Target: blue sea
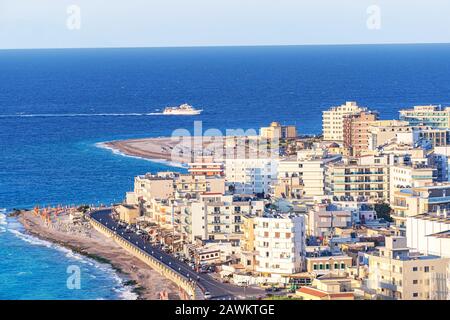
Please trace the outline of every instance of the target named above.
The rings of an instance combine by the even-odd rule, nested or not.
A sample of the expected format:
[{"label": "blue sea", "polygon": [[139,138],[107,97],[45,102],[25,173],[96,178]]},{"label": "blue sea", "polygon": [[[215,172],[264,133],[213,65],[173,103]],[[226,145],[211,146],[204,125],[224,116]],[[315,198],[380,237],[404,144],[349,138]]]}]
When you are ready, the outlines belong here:
[{"label": "blue sea", "polygon": [[[317,134],[321,132],[321,111],[349,100],[378,111],[383,119],[398,118],[398,109],[420,104],[435,104],[450,105],[450,45],[372,45],[368,46],[323,46],[121,49],[21,50],[0,51],[0,208],[8,209],[60,204],[106,204],[122,200],[125,192],[132,189],[134,176],[150,171],[174,170],[166,165],[123,156],[95,146],[99,142],[120,139],[170,135],[174,130],[182,128],[192,131],[194,120],[202,121],[203,129],[256,129],[273,121],[296,125],[301,134]],[[42,298],[47,299],[119,299],[125,294],[112,270],[59,248],[26,235],[14,219],[2,217],[0,236],[0,299]],[[66,267],[76,261],[82,261],[83,272],[91,276],[82,290],[68,292],[65,283],[67,278]],[[152,114],[169,105],[178,105],[186,102],[205,111],[198,117],[166,117]]]}]

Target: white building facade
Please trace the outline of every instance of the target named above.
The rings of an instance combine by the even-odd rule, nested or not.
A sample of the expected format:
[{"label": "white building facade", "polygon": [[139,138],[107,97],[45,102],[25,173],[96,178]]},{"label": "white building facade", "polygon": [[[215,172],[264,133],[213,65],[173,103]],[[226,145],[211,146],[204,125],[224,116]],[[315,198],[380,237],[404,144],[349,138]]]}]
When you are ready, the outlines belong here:
[{"label": "white building facade", "polygon": [[248,194],[269,193],[273,182],[275,181],[277,177],[278,159],[266,158],[260,159],[227,159],[225,162],[225,171],[226,185],[233,188],[235,194]]},{"label": "white building facade", "polygon": [[267,276],[275,277],[288,274],[293,274],[301,271],[303,267],[303,262],[305,255],[305,220],[303,215],[276,214],[255,218],[255,238],[256,266],[255,271]]},{"label": "white building facade", "polygon": [[343,121],[345,116],[355,115],[367,110],[367,108],[362,108],[358,106],[356,102],[346,102],[346,104],[336,107],[334,107],[328,110],[323,112],[323,135],[325,141],[336,141],[343,142],[344,140]]}]

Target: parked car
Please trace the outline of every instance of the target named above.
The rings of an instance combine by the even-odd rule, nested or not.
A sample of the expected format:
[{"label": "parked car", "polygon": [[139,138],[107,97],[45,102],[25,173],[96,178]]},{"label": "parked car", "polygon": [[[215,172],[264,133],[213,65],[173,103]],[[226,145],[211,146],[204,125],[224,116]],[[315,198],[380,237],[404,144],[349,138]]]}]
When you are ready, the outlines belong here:
[{"label": "parked car", "polygon": [[206,291],[204,293],[204,298],[208,300],[209,298],[210,300],[211,296],[210,292]]}]

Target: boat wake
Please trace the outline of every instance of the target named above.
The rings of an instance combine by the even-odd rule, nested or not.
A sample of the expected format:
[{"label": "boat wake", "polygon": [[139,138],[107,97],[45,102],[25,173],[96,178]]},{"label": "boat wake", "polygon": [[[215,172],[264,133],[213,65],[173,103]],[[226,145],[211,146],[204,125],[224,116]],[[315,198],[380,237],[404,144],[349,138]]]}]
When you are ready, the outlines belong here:
[{"label": "boat wake", "polygon": [[151,113],[77,113],[55,114],[0,114],[0,118],[24,118],[41,117],[45,118],[48,117],[129,117],[148,116],[163,115],[159,112],[153,112]]}]

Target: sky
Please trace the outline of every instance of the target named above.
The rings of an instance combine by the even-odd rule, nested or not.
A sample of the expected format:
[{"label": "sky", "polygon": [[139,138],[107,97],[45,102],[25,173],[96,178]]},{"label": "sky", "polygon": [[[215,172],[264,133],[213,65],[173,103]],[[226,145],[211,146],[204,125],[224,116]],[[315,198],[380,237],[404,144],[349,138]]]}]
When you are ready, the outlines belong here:
[{"label": "sky", "polygon": [[125,0],[0,0],[0,49],[37,48],[129,47],[223,46],[238,45],[285,45],[395,43],[450,43],[450,0]]}]

